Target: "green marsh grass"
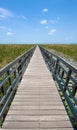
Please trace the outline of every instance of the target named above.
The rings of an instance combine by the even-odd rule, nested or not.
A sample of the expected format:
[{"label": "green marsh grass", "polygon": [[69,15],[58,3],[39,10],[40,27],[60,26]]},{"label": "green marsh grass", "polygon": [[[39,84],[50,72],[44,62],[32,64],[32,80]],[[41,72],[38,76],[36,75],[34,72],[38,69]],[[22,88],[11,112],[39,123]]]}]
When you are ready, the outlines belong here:
[{"label": "green marsh grass", "polygon": [[29,49],[33,47],[33,45],[30,45],[26,44],[28,45],[24,44],[19,45],[21,44],[0,44],[0,69],[5,66],[16,58],[21,55]]},{"label": "green marsh grass", "polygon": [[63,54],[68,57],[73,59],[73,60],[77,61],[77,44],[47,44],[45,45],[41,45],[44,47],[48,49],[51,49]]}]

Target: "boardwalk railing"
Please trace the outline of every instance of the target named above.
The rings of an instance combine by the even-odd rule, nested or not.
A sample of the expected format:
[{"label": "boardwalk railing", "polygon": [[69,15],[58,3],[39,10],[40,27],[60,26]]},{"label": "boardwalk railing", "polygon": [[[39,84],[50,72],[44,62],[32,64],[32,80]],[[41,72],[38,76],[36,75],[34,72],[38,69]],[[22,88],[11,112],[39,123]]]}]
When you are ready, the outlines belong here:
[{"label": "boardwalk railing", "polygon": [[40,47],[40,49],[45,60],[50,70],[51,71],[54,78],[57,82],[59,86],[59,87],[61,90],[71,110],[73,114],[75,121],[77,121],[77,68],[74,67],[70,64],[65,61],[65,60],[58,56],[54,54],[48,50],[44,48]]},{"label": "boardwalk railing", "polygon": [[24,72],[27,67],[28,64],[33,53],[35,49],[35,47],[31,49],[22,55],[20,56],[12,62],[6,66],[6,67],[1,70],[0,71],[0,121],[3,117],[4,118],[5,115],[8,108],[9,103],[11,103],[11,101],[13,98],[13,96],[17,88],[18,84],[22,78]]}]

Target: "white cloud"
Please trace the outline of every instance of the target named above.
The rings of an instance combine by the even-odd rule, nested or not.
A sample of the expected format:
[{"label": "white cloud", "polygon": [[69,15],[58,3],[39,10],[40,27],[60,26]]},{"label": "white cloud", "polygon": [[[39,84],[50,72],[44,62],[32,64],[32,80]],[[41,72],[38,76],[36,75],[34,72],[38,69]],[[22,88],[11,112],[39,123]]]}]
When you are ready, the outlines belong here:
[{"label": "white cloud", "polygon": [[47,24],[47,20],[45,19],[43,20],[42,21],[41,19],[40,24]]},{"label": "white cloud", "polygon": [[7,32],[7,36],[11,36],[15,34],[11,32]]},{"label": "white cloud", "polygon": [[28,18],[27,17],[23,15],[19,15],[19,16],[16,17],[22,19],[24,20],[27,20]]},{"label": "white cloud", "polygon": [[42,12],[48,12],[48,9],[46,8],[42,10],[44,11]]},{"label": "white cloud", "polygon": [[12,12],[9,11],[9,10],[2,8],[0,8],[0,17],[1,19],[9,17],[12,17],[13,16]]},{"label": "white cloud", "polygon": [[53,26],[45,26],[45,29],[49,29],[47,30],[52,29],[55,27]]},{"label": "white cloud", "polygon": [[21,15],[22,19],[27,20],[27,17],[23,15],[22,16]]},{"label": "white cloud", "polygon": [[0,29],[6,29],[8,27],[4,26],[0,26]]},{"label": "white cloud", "polygon": [[48,34],[48,35],[52,35],[58,30],[54,29],[51,29]]},{"label": "white cloud", "polygon": [[27,20],[27,17],[23,15],[19,16],[18,17],[23,19],[26,20]]},{"label": "white cloud", "polygon": [[57,20],[60,20],[60,17],[57,17]]},{"label": "white cloud", "polygon": [[0,19],[6,18],[5,17],[5,16],[1,14],[0,15]]}]

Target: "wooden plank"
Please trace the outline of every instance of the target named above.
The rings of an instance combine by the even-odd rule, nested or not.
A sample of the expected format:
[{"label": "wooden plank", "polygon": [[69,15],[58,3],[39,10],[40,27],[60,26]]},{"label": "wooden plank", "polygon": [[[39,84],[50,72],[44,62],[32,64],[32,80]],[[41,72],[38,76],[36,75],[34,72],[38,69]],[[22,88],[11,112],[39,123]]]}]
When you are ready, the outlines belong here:
[{"label": "wooden plank", "polygon": [[16,129],[21,128],[19,129],[29,128],[27,129],[32,128],[40,128],[38,127],[43,128],[71,128],[71,125],[69,121],[58,121],[56,122],[54,121],[50,122],[52,121],[48,122],[50,121],[46,122],[48,121],[42,122],[40,120],[40,124],[39,125],[39,121],[33,121],[29,122],[31,121],[24,122],[26,121],[20,122],[22,121],[18,122],[19,121],[15,122],[14,121],[12,122],[5,122],[4,125],[5,130],[7,128],[9,129],[13,128],[11,129]]},{"label": "wooden plank", "polygon": [[[72,128],[51,128],[49,129],[50,128],[44,129],[46,128],[42,129],[44,128],[41,129],[40,127],[40,130],[72,130]],[[32,129],[27,128],[23,129],[23,130],[39,130],[39,128],[32,128],[34,129],[30,128]],[[13,130],[22,130],[22,129],[18,129],[20,128],[16,129],[10,129]],[[1,130],[11,130],[9,129],[0,129]]]},{"label": "wooden plank", "polygon": [[66,115],[67,117],[67,114],[65,110],[57,110],[59,111],[55,110],[47,109],[43,109],[39,111],[40,110],[34,109],[35,110],[31,109],[33,110],[23,110],[25,111],[17,110],[10,110],[8,113],[8,115],[21,115],[19,116],[23,115],[27,115],[25,116],[30,115],[41,115],[39,116],[44,115],[44,116],[47,115],[62,115],[60,116]]},{"label": "wooden plank", "polygon": [[7,128],[10,129],[22,129],[29,128],[27,129],[34,128],[39,128],[39,122],[37,121],[38,122],[35,121],[31,122],[33,121],[29,122],[31,121],[27,122],[29,121],[25,122],[24,121],[22,122],[7,122],[5,121],[3,126],[6,130]]},{"label": "wooden plank", "polygon": [[[40,105],[44,105],[42,106],[49,105],[54,105],[58,106],[59,104],[59,106],[63,104],[60,102],[53,102],[55,101],[47,102],[41,102],[40,100]],[[15,106],[24,105],[24,100],[23,102],[21,101],[17,102],[13,102],[12,105]],[[39,102],[25,102],[25,105],[39,105]]]},{"label": "wooden plank", "polygon": [[[46,128],[42,129],[44,128],[41,129],[40,127],[40,130],[72,130],[72,128],[51,128],[49,129],[50,128],[44,129]],[[39,130],[39,128],[32,128],[34,129],[30,128],[32,129],[27,128],[23,129],[23,130]],[[16,129],[10,129],[13,130],[22,130],[22,129],[18,129],[20,128]],[[1,130],[11,130],[9,129],[0,129]]]},{"label": "wooden plank", "polygon": [[6,118],[2,128],[4,130],[14,130],[12,129],[19,130],[17,129],[24,130],[63,130],[73,130],[73,128],[70,121],[66,111],[64,107],[61,99],[58,92],[52,77],[48,69],[47,68],[42,56],[38,47],[37,47],[30,62],[21,82],[19,85],[18,89],[12,104]]},{"label": "wooden plank", "polygon": [[[28,106],[25,105],[21,106],[22,105],[16,106],[18,105],[14,106],[12,105],[10,109],[13,110],[30,110],[31,108],[31,110],[35,109],[39,109],[39,105],[33,106],[32,105]],[[51,105],[43,106],[41,104],[40,109],[41,111],[41,109],[45,109],[49,110],[48,109],[53,110],[57,109],[55,110],[66,110],[63,108],[65,107],[61,105],[59,106],[54,106],[56,105],[52,106],[53,105],[49,106]]]},{"label": "wooden plank", "polygon": [[5,120],[10,122],[12,121],[16,122],[14,121],[40,121],[38,120],[43,121],[69,121],[69,120],[68,116],[64,115],[64,116],[59,115],[55,116],[57,115],[45,116],[26,116],[22,115],[20,119],[20,116],[14,115],[8,115],[7,119]]},{"label": "wooden plank", "polygon": [[45,122],[40,122],[40,128],[71,128],[71,125],[69,121],[43,121]]}]

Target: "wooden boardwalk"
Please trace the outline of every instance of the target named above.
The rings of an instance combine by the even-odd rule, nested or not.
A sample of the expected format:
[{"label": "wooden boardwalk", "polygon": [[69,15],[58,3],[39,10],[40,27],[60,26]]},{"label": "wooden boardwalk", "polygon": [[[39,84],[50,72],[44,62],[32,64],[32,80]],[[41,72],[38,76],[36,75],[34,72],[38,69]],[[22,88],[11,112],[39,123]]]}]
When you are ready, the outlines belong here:
[{"label": "wooden boardwalk", "polygon": [[19,86],[16,94],[12,104],[4,122],[2,129],[3,130],[20,130],[18,129],[25,130],[73,130],[72,126],[62,102],[52,77],[48,69],[47,68],[40,51],[38,47],[37,47],[32,57],[27,69]]}]

